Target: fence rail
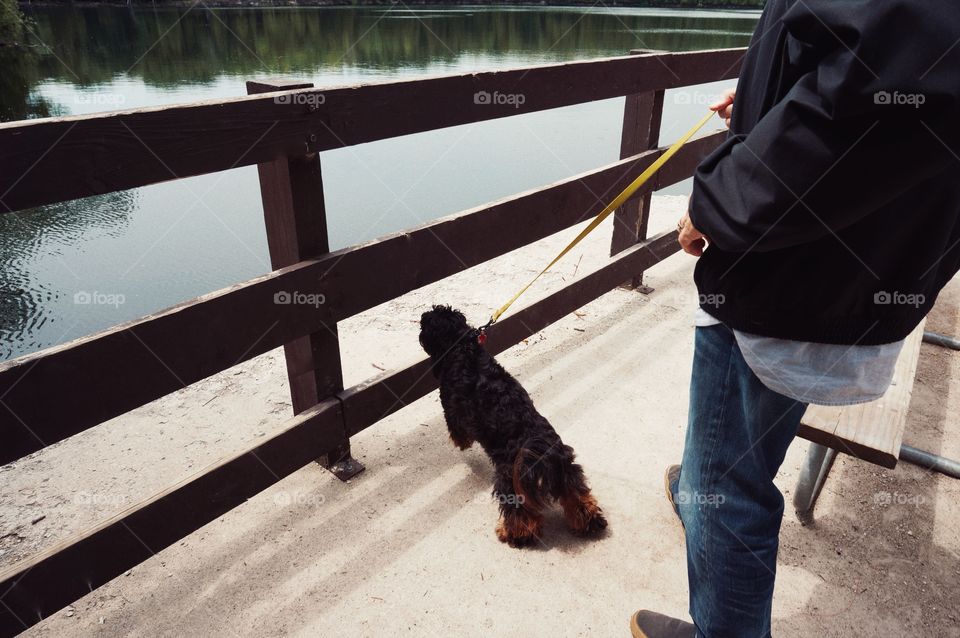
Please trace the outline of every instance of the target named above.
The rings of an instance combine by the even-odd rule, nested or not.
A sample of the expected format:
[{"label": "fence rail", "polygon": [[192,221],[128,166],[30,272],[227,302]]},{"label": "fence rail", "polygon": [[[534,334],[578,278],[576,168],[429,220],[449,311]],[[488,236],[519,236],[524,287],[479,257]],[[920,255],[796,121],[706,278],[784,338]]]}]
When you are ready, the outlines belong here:
[{"label": "fence rail", "polygon": [[[273,272],[96,334],[0,365],[0,396],[7,410],[0,411],[0,463],[8,463],[277,347],[285,346],[296,414],[276,433],[77,535],[0,572],[0,636],[19,632],[153,555],[317,458],[334,459],[348,453],[349,438],[437,387],[426,360],[343,390],[335,322],[584,221],[625,185],[664,151],[655,147],[664,89],[735,77],[743,49],[691,53],[646,55],[329,90],[302,88],[262,94],[279,85],[251,83],[252,96],[228,101],[0,125],[0,200],[12,210],[258,163]],[[328,253],[318,151],[389,137],[626,95],[622,161],[361,245]],[[496,354],[626,281],[638,282],[640,273],[677,250],[674,231],[645,238],[650,192],[690,177],[697,164],[724,138],[720,133],[693,140],[618,214],[609,263],[503,320],[491,328],[487,347]],[[522,92],[529,98],[520,108],[474,103],[477,91]],[[321,307],[274,303],[275,295],[294,291],[326,297]],[[510,233],[488,232],[509,222]]]},{"label": "fence rail", "polygon": [[[347,248],[291,266],[85,338],[0,364],[0,395],[10,410],[0,412],[0,429],[4,438],[0,463],[7,463],[195,382],[358,313],[576,224],[601,207],[593,193],[611,198],[662,152],[655,150],[564,181],[360,246]],[[653,187],[663,187],[686,178],[702,157],[719,142],[719,133],[691,143],[668,164]],[[293,292],[325,296],[324,305],[273,304],[275,295]],[[510,226],[511,233],[489,233],[490,229]],[[47,400],[54,389],[58,400]]]},{"label": "fence rail", "polygon": [[[0,188],[5,212],[270,161],[274,159],[337,148],[431,130],[600,100],[736,77],[742,49],[630,56],[547,65],[515,70],[466,74],[409,81],[328,89],[307,89],[174,106],[0,124]],[[475,103],[476,93],[524,94],[523,105]]]}]

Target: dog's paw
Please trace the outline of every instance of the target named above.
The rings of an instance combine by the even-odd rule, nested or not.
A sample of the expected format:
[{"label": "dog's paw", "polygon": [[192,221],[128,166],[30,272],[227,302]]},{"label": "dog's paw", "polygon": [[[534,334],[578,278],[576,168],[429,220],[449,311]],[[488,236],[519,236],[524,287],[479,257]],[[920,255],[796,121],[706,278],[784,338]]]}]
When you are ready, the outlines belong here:
[{"label": "dog's paw", "polygon": [[514,548],[522,548],[529,547],[540,541],[538,533],[529,530],[522,532],[508,530],[501,521],[496,528],[496,533],[499,540]]},{"label": "dog's paw", "polygon": [[451,434],[450,438],[454,445],[462,451],[469,449],[473,445],[474,441],[470,439],[463,439],[455,437]]},{"label": "dog's paw", "polygon": [[507,544],[513,548],[524,548],[532,546],[539,540],[535,535],[509,535],[498,530],[498,539],[502,542]]},{"label": "dog's paw", "polygon": [[561,497],[561,503],[568,526],[573,534],[584,537],[599,536],[607,528],[608,523],[594,497],[588,490],[583,493]]},{"label": "dog's paw", "polygon": [[578,535],[587,536],[587,537],[600,535],[608,526],[608,522],[599,509],[597,509],[585,523],[581,529],[577,530]]}]

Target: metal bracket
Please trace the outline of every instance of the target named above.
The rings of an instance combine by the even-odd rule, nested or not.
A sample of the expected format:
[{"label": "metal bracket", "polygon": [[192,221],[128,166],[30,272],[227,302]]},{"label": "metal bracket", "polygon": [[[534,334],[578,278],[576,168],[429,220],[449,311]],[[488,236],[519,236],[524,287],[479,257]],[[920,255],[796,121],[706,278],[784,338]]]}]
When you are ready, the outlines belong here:
[{"label": "metal bracket", "polygon": [[[346,482],[367,468],[350,454],[349,447],[338,447],[333,451],[317,459],[317,463],[329,471],[342,481]],[[331,458],[336,458],[336,461],[331,462]]]},{"label": "metal bracket", "polygon": [[347,435],[347,428],[344,401],[338,392],[334,396],[339,402],[343,438],[343,442],[329,452],[319,457],[316,462],[332,473],[344,483],[366,469],[361,462],[352,457],[349,437]]},{"label": "metal bracket", "polygon": [[327,469],[342,481],[346,482],[361,472],[365,470],[365,466],[359,461],[348,455]]},{"label": "metal bracket", "polygon": [[642,283],[643,282],[638,283],[632,282],[627,282],[619,286],[620,289],[631,291],[646,295],[649,295],[655,291],[655,289]]}]

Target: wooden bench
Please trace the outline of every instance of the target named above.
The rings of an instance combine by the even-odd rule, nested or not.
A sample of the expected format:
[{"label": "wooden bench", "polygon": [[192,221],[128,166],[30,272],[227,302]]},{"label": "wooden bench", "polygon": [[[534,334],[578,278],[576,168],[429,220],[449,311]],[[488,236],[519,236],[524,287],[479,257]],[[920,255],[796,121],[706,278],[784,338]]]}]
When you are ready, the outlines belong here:
[{"label": "wooden bench", "polygon": [[899,460],[904,431],[924,332],[924,321],[906,339],[897,362],[891,386],[881,398],[871,402],[850,406],[828,406],[810,405],[802,420],[798,435],[812,442],[794,497],[794,504],[798,518],[805,523],[811,522],[814,506],[838,452],[842,452],[887,468],[894,468]]}]

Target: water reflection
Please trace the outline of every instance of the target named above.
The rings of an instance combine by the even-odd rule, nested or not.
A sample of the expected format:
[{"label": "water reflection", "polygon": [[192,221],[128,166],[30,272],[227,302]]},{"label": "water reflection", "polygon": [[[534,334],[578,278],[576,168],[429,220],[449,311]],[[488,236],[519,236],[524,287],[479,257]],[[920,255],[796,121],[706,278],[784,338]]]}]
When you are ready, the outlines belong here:
[{"label": "water reflection", "polygon": [[[100,324],[97,320],[90,324],[86,306],[97,305],[97,294],[107,294],[107,290],[87,289],[91,280],[107,281],[103,273],[93,278],[88,271],[86,278],[73,268],[63,256],[82,254],[92,249],[105,239],[122,237],[127,229],[131,212],[135,210],[138,198],[136,190],[91,197],[82,202],[82,214],[78,214],[76,202],[60,203],[34,210],[0,215],[0,291],[0,358],[8,358],[20,352],[30,351],[83,334],[77,327]],[[97,260],[106,269],[110,268],[109,255],[99,255]],[[99,308],[97,319],[105,318]]]},{"label": "water reflection", "polygon": [[37,77],[66,81],[81,86],[109,82],[121,74],[132,74],[151,86],[168,87],[209,83],[224,75],[250,76],[264,72],[310,74],[319,69],[349,67],[386,71],[411,67],[425,69],[459,62],[465,55],[520,55],[529,59],[562,59],[624,53],[633,48],[685,50],[742,46],[749,37],[755,17],[753,13],[679,11],[479,8],[471,9],[412,9],[396,7],[388,8],[285,8],[241,9],[80,7],[32,10],[38,40],[56,54],[37,57]]}]

